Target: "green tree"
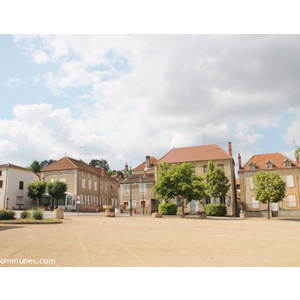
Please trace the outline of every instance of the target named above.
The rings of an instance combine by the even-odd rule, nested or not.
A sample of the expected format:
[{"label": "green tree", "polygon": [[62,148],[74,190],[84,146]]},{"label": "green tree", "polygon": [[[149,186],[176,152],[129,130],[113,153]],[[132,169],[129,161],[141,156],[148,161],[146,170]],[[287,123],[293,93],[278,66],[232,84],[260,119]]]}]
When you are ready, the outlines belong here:
[{"label": "green tree", "polygon": [[40,205],[42,196],[44,193],[46,189],[46,182],[41,181],[37,181],[35,182],[31,182],[28,187],[27,196],[32,199],[34,200],[38,200],[37,203],[37,205]]},{"label": "green tree", "polygon": [[206,192],[206,196],[217,198],[220,197],[225,197],[230,188],[229,179],[226,177],[225,172],[218,167],[215,167],[213,163],[209,160],[207,168],[207,172],[204,174],[205,188]]},{"label": "green tree", "polygon": [[260,202],[268,205],[268,213],[267,218],[270,219],[270,210],[269,203],[277,203],[283,201],[286,195],[286,185],[285,181],[281,178],[279,174],[274,172],[268,173],[261,171],[255,175],[253,179],[253,184],[255,199]]},{"label": "green tree", "polygon": [[181,200],[182,204],[182,217],[184,217],[184,205],[183,203],[185,199],[189,202],[192,200],[199,200],[203,198],[205,194],[203,180],[200,176],[196,176],[192,167],[190,163],[182,163],[181,165],[177,165],[173,164],[170,170],[168,170],[168,164],[164,162],[159,165],[158,180],[154,187],[154,192],[161,198],[166,202],[170,199],[177,197]]},{"label": "green tree", "polygon": [[55,206],[55,198],[58,202],[59,199],[64,198],[65,194],[67,190],[67,184],[58,180],[56,180],[51,183],[48,183],[47,186],[47,191],[49,194],[53,199],[53,206]]},{"label": "green tree", "polygon": [[40,163],[36,160],[34,160],[30,166],[30,169],[34,172],[40,172],[41,168],[41,167]]},{"label": "green tree", "polygon": [[40,162],[41,169],[45,168],[54,162],[56,162],[56,160],[51,159],[49,160],[44,160]]},{"label": "green tree", "polygon": [[102,166],[104,166],[106,174],[110,169],[109,165],[107,161],[108,160],[106,160],[102,158],[101,160],[96,159],[92,159],[89,164],[89,165],[94,167],[97,168],[101,169]]}]

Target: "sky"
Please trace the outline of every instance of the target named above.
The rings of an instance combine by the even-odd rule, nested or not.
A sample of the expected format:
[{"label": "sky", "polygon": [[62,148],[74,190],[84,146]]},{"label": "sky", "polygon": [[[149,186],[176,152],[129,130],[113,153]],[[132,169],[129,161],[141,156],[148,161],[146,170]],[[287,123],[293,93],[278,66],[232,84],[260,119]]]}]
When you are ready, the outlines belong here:
[{"label": "sky", "polygon": [[145,156],[150,155],[159,159],[174,147],[180,147],[217,144],[228,152],[228,141],[232,142],[233,156],[237,164],[237,154],[241,154],[243,165],[253,154],[279,152],[294,159],[295,144],[300,146],[300,51],[300,35],[258,34],[94,34],[15,35],[9,34],[0,34],[0,151],[1,163],[11,163],[28,167],[34,160],[59,159],[66,155],[89,163],[91,159],[107,159],[111,169],[123,169],[126,162],[134,168],[145,160]]}]

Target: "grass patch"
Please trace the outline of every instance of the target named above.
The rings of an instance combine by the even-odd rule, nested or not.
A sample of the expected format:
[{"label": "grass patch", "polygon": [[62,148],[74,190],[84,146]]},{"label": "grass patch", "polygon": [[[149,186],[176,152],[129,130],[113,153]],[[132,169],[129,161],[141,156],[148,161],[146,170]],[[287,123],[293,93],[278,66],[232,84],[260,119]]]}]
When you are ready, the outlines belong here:
[{"label": "grass patch", "polygon": [[56,224],[62,223],[62,221],[61,219],[51,218],[44,218],[41,220],[37,220],[33,218],[27,218],[25,219],[19,218],[12,220],[2,220],[1,219],[0,224],[49,224],[58,223]]}]

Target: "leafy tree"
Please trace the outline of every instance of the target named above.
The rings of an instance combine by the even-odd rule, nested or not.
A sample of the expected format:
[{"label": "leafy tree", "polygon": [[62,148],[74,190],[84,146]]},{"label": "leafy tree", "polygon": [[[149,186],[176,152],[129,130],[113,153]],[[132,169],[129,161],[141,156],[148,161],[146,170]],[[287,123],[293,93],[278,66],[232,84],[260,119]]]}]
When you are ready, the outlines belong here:
[{"label": "leafy tree", "polygon": [[64,182],[58,181],[60,180],[56,180],[52,182],[47,184],[47,192],[48,192],[50,196],[52,196],[54,200],[53,202],[53,206],[55,206],[55,199],[57,200],[63,198],[67,190],[67,184]]},{"label": "leafy tree", "polygon": [[268,173],[261,171],[255,175],[253,179],[253,184],[255,199],[260,202],[268,205],[268,220],[270,217],[270,210],[269,203],[277,203],[281,201],[285,198],[286,194],[286,185],[285,181],[281,178],[279,174],[274,172]]},{"label": "leafy tree", "polygon": [[102,158],[101,160],[96,159],[92,159],[89,164],[90,165],[96,168],[102,169],[100,168],[103,166],[104,166],[106,174],[110,169],[109,165],[107,161],[108,160],[106,160]]},{"label": "leafy tree", "polygon": [[44,160],[41,162],[40,163],[41,169],[45,168],[54,162],[56,162],[56,160],[51,159],[49,160]]},{"label": "leafy tree", "polygon": [[164,162],[159,165],[158,180],[154,187],[154,192],[165,201],[167,202],[169,199],[177,197],[182,200],[182,216],[184,216],[184,207],[183,203],[185,199],[189,202],[194,199],[195,200],[199,200],[203,198],[205,194],[203,179],[199,176],[194,175],[194,169],[192,168],[190,163],[182,163],[181,165],[177,165],[173,164],[170,170],[168,170],[168,164]]},{"label": "leafy tree", "polygon": [[46,182],[40,181],[35,181],[37,182],[32,182],[29,184],[27,193],[28,197],[34,200],[36,200],[37,198],[38,202],[37,205],[40,205],[41,200],[42,196],[44,193],[46,189]]},{"label": "leafy tree", "polygon": [[230,188],[229,179],[226,177],[225,172],[218,167],[215,167],[213,163],[209,160],[207,168],[207,171],[204,175],[205,186],[206,194],[207,196],[216,198],[221,197],[225,197]]},{"label": "leafy tree", "polygon": [[36,160],[34,160],[30,166],[30,169],[34,172],[40,172],[41,168],[41,167],[40,163]]}]

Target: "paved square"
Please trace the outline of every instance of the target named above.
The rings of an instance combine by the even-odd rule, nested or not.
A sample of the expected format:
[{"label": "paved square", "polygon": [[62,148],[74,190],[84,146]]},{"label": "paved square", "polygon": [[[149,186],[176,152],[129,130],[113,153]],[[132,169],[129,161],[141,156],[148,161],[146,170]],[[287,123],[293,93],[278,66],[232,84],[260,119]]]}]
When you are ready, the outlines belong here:
[{"label": "paved square", "polygon": [[300,239],[300,220],[260,219],[209,218],[205,219],[183,219],[176,216],[164,217],[160,219],[143,216],[104,218],[97,216],[70,216],[63,219],[63,224],[49,225],[0,225],[0,258],[2,262],[6,259],[34,259],[38,261],[42,259],[55,259],[55,264],[1,264],[0,267],[19,266],[45,266],[68,267],[72,266],[85,267],[91,266],[100,267],[248,267],[300,267],[299,251]]}]

